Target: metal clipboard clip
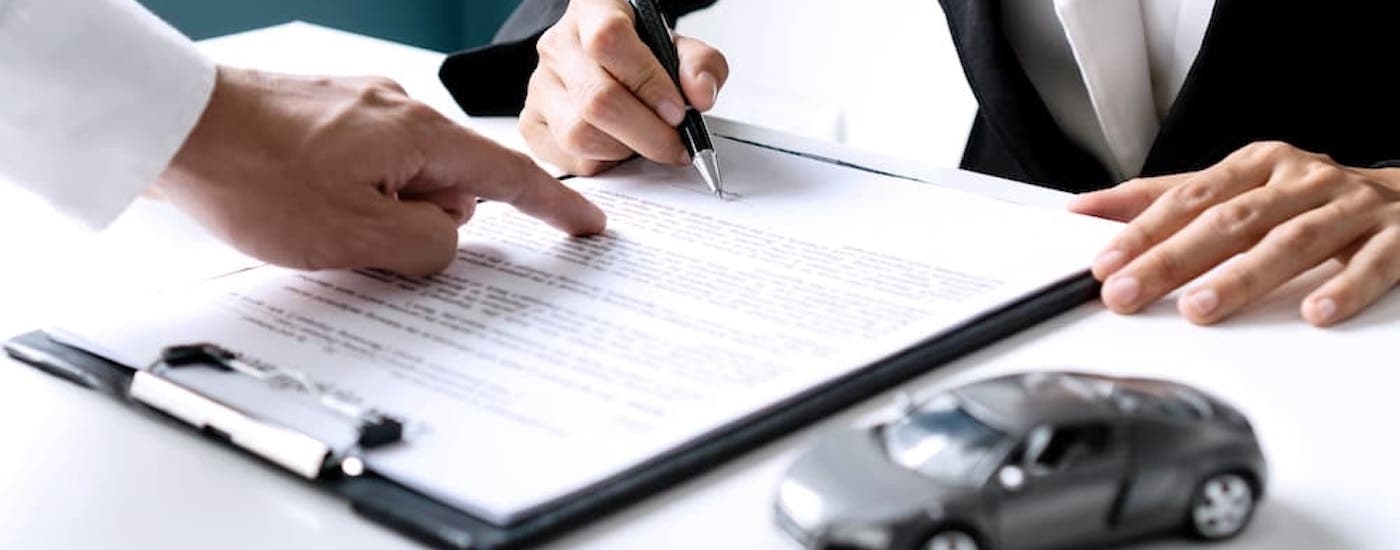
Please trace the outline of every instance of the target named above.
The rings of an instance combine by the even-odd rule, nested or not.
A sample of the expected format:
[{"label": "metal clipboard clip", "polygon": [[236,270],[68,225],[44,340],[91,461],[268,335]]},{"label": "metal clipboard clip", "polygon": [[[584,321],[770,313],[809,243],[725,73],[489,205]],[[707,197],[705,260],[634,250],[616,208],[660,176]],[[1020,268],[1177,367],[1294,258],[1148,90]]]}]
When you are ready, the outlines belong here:
[{"label": "metal clipboard clip", "polygon": [[400,441],[404,430],[402,421],[326,393],[298,372],[247,363],[232,352],[211,343],[167,347],[159,360],[148,369],[137,371],[128,389],[128,399],[166,414],[309,479],[317,479],[330,471],[356,477],[365,471],[361,452]]}]

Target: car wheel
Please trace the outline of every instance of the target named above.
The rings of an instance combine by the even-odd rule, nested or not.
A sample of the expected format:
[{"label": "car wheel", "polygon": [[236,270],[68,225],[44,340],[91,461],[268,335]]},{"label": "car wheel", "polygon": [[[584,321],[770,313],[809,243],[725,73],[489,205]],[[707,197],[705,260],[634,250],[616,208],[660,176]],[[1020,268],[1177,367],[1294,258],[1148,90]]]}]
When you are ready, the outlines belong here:
[{"label": "car wheel", "polygon": [[1241,532],[1251,519],[1256,503],[1253,487],[1242,475],[1234,473],[1221,473],[1208,478],[1198,487],[1190,512],[1189,524],[1195,535],[1208,540],[1220,540],[1232,537]]},{"label": "car wheel", "polygon": [[936,533],[931,537],[921,546],[921,550],[977,550],[978,546],[976,540],[968,534],[964,532],[955,530],[949,530]]}]

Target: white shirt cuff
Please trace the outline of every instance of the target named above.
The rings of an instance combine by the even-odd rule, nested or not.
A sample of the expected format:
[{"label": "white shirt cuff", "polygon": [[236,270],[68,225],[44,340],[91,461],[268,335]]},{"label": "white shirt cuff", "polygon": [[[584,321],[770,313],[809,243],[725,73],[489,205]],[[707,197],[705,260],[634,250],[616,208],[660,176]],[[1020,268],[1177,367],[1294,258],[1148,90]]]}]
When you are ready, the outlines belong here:
[{"label": "white shirt cuff", "polygon": [[0,0],[0,179],[13,181],[43,196],[59,210],[97,229],[108,224],[145,188],[155,182],[193,129],[211,96],[217,71],[215,64],[201,54],[187,38],[131,0]]}]

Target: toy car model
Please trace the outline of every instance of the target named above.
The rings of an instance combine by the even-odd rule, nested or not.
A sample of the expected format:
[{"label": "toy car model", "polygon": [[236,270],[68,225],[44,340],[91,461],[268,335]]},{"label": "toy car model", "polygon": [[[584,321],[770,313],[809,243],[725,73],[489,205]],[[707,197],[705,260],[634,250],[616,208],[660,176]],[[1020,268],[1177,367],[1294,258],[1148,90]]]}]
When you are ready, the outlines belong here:
[{"label": "toy car model", "polygon": [[940,550],[1086,548],[1179,529],[1206,540],[1230,539],[1248,525],[1266,485],[1266,464],[1250,423],[1238,411],[1216,398],[1185,385],[1164,381],[1057,372],[1010,375],[969,384],[915,404],[906,400],[899,418],[870,427],[846,430],[818,441],[794,462],[777,489],[776,513],[780,526],[810,548],[890,548]]}]

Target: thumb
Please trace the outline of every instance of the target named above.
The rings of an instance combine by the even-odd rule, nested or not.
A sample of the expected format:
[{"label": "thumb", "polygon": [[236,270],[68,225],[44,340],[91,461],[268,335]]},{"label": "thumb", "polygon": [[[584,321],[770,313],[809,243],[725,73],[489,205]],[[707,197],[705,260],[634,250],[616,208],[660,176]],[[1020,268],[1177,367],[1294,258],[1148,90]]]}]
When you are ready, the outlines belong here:
[{"label": "thumb", "polygon": [[1137,217],[1169,189],[1185,181],[1195,173],[1184,173],[1165,176],[1133,179],[1111,188],[1084,194],[1074,197],[1069,204],[1069,209],[1076,213],[1125,222]]},{"label": "thumb", "polygon": [[729,67],[725,56],[716,49],[701,41],[678,35],[675,40],[681,64],[680,71],[681,85],[691,105],[701,111],[707,111],[714,107],[720,92],[729,75]]}]

